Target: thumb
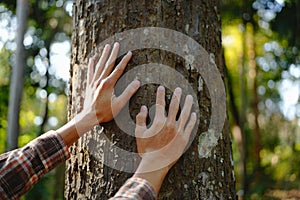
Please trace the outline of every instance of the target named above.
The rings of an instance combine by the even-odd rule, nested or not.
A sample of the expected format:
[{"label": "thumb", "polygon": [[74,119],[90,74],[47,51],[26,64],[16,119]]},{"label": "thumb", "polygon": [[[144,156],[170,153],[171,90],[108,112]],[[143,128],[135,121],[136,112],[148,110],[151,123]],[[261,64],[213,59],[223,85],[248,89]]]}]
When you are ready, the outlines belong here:
[{"label": "thumb", "polygon": [[138,138],[142,137],[142,133],[146,130],[146,121],[148,113],[147,107],[143,105],[140,110],[139,114],[136,117],[136,126],[135,133],[137,138]]},{"label": "thumb", "polygon": [[114,102],[116,114],[122,109],[129,100],[136,92],[140,86],[140,82],[136,80],[135,80],[131,82],[120,96],[117,97],[115,103]]}]

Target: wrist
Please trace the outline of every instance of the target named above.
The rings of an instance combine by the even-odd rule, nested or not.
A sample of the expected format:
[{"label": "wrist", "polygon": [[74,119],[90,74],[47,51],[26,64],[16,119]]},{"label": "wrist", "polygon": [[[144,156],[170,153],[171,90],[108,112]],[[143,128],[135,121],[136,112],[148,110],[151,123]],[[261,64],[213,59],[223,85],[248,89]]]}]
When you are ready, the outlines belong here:
[{"label": "wrist", "polygon": [[65,143],[68,147],[72,145],[75,142],[83,135],[90,130],[97,124],[97,120],[95,120],[95,115],[87,114],[83,113],[76,114],[74,118],[67,123],[56,131],[61,137],[64,141]]},{"label": "wrist", "polygon": [[92,112],[87,113],[85,112],[81,112],[77,114],[76,114],[74,118],[70,121],[73,121],[74,125],[79,136],[80,137],[83,135],[87,132],[91,130],[94,126],[100,123],[97,119],[96,114]]},{"label": "wrist", "polygon": [[63,126],[56,130],[56,131],[61,137],[66,145],[69,147],[75,142],[79,139],[79,136],[76,129],[74,121],[71,120]]},{"label": "wrist", "polygon": [[133,177],[141,178],[147,181],[152,187],[157,195],[158,194],[164,179],[167,174],[169,170],[169,168],[168,166],[160,168],[161,169],[155,169],[155,166],[153,169],[155,170],[150,170],[151,167],[152,169],[151,164],[147,159],[142,159],[142,160]]}]

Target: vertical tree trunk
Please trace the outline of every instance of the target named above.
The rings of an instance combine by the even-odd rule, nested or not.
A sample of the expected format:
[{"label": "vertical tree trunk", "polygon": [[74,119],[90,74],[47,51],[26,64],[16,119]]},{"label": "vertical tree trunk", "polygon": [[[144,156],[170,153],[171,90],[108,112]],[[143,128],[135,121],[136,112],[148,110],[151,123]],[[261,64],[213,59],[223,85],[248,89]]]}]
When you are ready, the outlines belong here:
[{"label": "vertical tree trunk", "polygon": [[[240,92],[241,96],[240,117],[240,127],[242,138],[243,151],[241,156],[243,164],[243,173],[242,175],[243,191],[245,199],[248,192],[248,186],[247,173],[248,175],[247,168],[247,163],[248,153],[247,149],[248,145],[248,138],[245,124],[246,126],[247,100],[247,93],[246,68],[246,32],[247,22],[243,16],[243,40],[242,65],[240,71]],[[243,3],[244,6],[247,5],[247,1],[244,0]],[[246,13],[247,9],[243,12]]]},{"label": "vertical tree trunk", "polygon": [[[149,1],[143,0],[139,1],[129,0],[122,1],[110,0],[93,1],[77,0],[73,8],[73,24],[74,28],[72,42],[72,62],[69,107],[69,119],[82,109],[86,80],[86,68],[90,51],[95,51],[98,44],[117,33],[143,27],[161,27],[180,32],[194,39],[208,51],[211,59],[215,62],[222,77],[224,76],[224,69],[222,65],[221,46],[221,27],[218,1],[181,0],[173,1],[164,0],[160,1]],[[200,112],[199,116],[200,124],[195,138],[191,146],[166,177],[159,196],[160,199],[236,199],[231,148],[227,119],[220,137],[211,153],[206,155],[205,158],[200,158],[198,149],[202,150],[198,139],[201,134],[204,135],[215,134],[208,130],[212,111],[211,94],[209,90],[212,86],[202,83],[208,77],[200,77],[199,73],[188,63],[187,59],[168,51],[156,48],[133,50],[133,58],[128,67],[127,71],[140,64],[158,63],[172,67],[188,81],[197,95]],[[75,145],[70,148],[72,156],[67,163],[65,194],[66,199],[106,199],[112,196],[119,188],[132,174],[123,172],[128,164],[132,164],[132,173],[139,159],[128,157],[123,157],[115,147],[117,146],[127,151],[136,152],[135,138],[126,134],[119,128],[119,124],[114,121],[103,125],[103,129],[99,126],[85,136]],[[130,117],[134,119],[141,105],[145,103],[150,109],[151,116],[151,107],[155,102],[155,92],[158,84],[146,84],[142,86],[136,95],[130,101],[129,105]],[[164,85],[164,81],[176,83],[178,77],[172,74],[156,73],[149,68],[144,67],[146,75],[144,80],[151,79],[156,75],[163,81],[159,84]],[[132,41],[125,44],[120,41],[122,50],[130,45],[137,45],[148,38],[136,38],[132,35]],[[114,161],[114,167],[108,167],[102,162],[109,162]],[[167,92],[167,101],[172,93],[170,88]],[[179,41],[174,40],[172,45],[176,45]],[[106,136],[112,143],[107,142]],[[121,170],[114,170],[120,166]]]},{"label": "vertical tree trunk", "polygon": [[254,157],[254,168],[259,171],[260,171],[260,160],[261,162],[260,155],[260,151],[262,150],[261,137],[259,122],[259,110],[258,106],[259,102],[258,87],[258,71],[256,62],[255,57],[256,59],[255,34],[256,30],[255,25],[253,22],[248,24],[250,25],[249,30],[249,37],[248,56],[249,60],[250,80],[252,84],[252,106],[251,104],[253,114],[254,116],[254,131],[253,129],[254,137],[254,143],[253,147],[254,151],[253,153]]},{"label": "vertical tree trunk", "polygon": [[18,26],[16,39],[17,47],[15,55],[16,55],[16,58],[12,72],[12,75],[10,85],[9,107],[8,116],[8,120],[7,141],[6,150],[10,150],[14,149],[18,147],[19,125],[19,116],[21,99],[22,95],[24,78],[25,58],[25,49],[23,43],[25,31],[27,26],[28,6],[28,0],[17,0],[17,16]]}]

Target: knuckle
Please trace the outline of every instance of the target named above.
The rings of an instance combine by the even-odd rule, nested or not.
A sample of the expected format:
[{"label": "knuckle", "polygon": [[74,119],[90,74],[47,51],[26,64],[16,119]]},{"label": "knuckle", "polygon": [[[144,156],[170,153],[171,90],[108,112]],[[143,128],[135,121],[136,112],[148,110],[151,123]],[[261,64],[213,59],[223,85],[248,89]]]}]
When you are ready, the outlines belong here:
[{"label": "knuckle", "polygon": [[127,62],[127,61],[129,57],[125,55],[123,58],[122,58],[120,63],[122,63]]},{"label": "knuckle", "polygon": [[109,63],[106,63],[104,66],[104,70],[109,68]]},{"label": "knuckle", "polygon": [[110,87],[112,80],[109,78],[107,78],[103,80],[103,87],[106,88]]},{"label": "knuckle", "polygon": [[185,128],[185,131],[187,131],[191,130],[192,126],[192,124],[190,123],[188,123]]},{"label": "knuckle", "polygon": [[164,125],[164,123],[161,119],[157,118],[154,120],[153,126],[157,128],[163,127]]},{"label": "knuckle", "polygon": [[172,100],[174,104],[178,104],[179,102],[178,98],[180,98],[175,95],[173,95],[172,98]]},{"label": "knuckle", "polygon": [[127,65],[120,63],[119,64],[115,69],[118,73],[119,71],[119,73],[123,71],[125,66]]},{"label": "knuckle", "polygon": [[136,88],[131,84],[130,84],[127,89],[127,90],[130,94],[135,92]]},{"label": "knuckle", "polygon": [[142,113],[140,113],[136,115],[136,119],[138,122],[141,118],[142,119],[143,116]]},{"label": "knuckle", "polygon": [[166,123],[166,127],[165,125],[166,130],[171,131],[173,132],[175,129],[174,123],[173,123],[169,121]]},{"label": "knuckle", "polygon": [[119,65],[114,69],[114,74],[116,75],[120,75],[118,74],[122,73],[122,70]]},{"label": "knuckle", "polygon": [[[184,111],[184,112],[181,113],[181,118],[185,121],[186,121],[187,117],[188,117],[188,113]],[[185,123],[186,123],[187,122],[185,122]]]},{"label": "knuckle", "polygon": [[109,61],[108,63],[107,61],[105,68],[109,68],[113,67],[114,63],[113,61]]}]

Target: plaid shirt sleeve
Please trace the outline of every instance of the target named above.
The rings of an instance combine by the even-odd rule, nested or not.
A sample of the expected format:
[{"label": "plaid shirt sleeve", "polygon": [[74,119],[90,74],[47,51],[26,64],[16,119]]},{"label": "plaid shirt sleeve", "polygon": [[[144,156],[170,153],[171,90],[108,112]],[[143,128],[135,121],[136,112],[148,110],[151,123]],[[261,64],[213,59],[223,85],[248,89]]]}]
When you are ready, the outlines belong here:
[{"label": "plaid shirt sleeve", "polygon": [[143,200],[154,200],[156,199],[156,195],[151,185],[145,180],[140,178],[134,177],[131,178],[126,181],[126,182],[119,190],[115,195],[114,197],[109,200],[113,200],[122,199]]},{"label": "plaid shirt sleeve", "polygon": [[50,131],[32,141],[22,148],[11,151],[0,155],[0,199],[17,199],[23,194],[30,189],[32,185],[36,183],[43,175],[50,171],[70,157],[70,154],[67,147],[64,143],[61,137],[54,131]]}]

